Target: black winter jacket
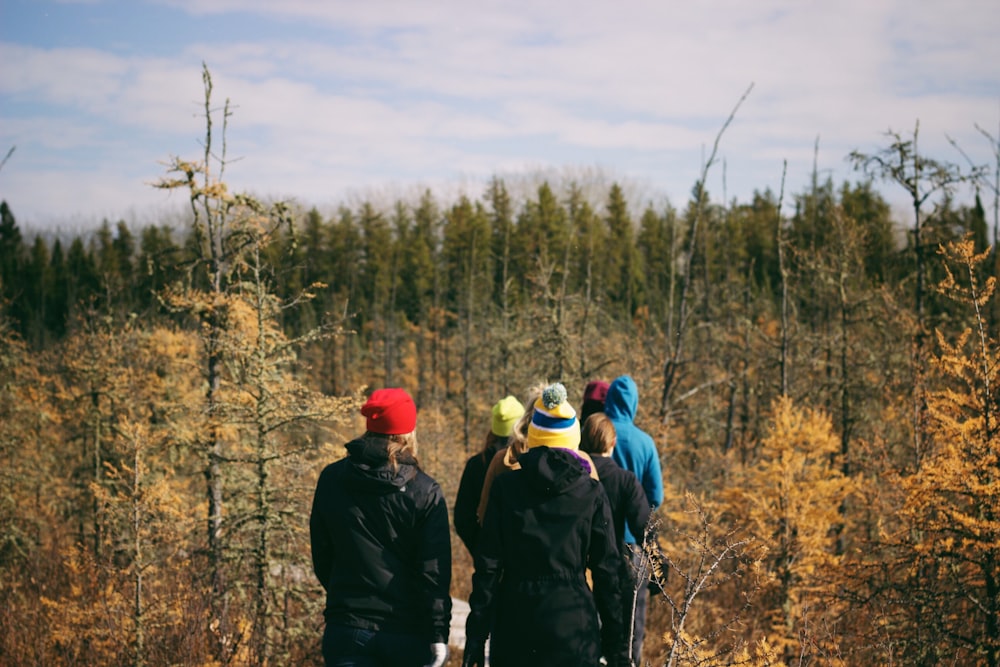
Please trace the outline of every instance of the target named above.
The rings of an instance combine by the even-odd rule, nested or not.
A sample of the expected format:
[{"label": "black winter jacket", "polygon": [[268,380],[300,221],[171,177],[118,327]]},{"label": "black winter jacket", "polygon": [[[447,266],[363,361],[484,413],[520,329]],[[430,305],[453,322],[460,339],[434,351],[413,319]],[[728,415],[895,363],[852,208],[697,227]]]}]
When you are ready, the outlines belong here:
[{"label": "black winter jacket", "polygon": [[324,615],[327,623],[425,636],[428,643],[448,641],[451,610],[450,594],[451,556],[447,506],[438,483],[420,470],[413,459],[400,460],[394,472],[387,459],[385,438],[365,436],[347,444],[348,457],[327,466],[320,474],[309,519],[314,572],[327,592]]},{"label": "black winter jacket", "polygon": [[624,538],[626,521],[638,535],[643,535],[650,516],[651,508],[644,491],[636,476],[630,471],[623,468],[610,457],[594,455],[592,456],[600,481],[608,496],[611,506],[617,547],[624,552]]},{"label": "black winter jacket", "polygon": [[488,467],[496,453],[497,448],[491,446],[471,457],[466,462],[460,482],[454,506],[454,523],[456,532],[465,545],[470,554],[474,554],[480,530],[477,512]]},{"label": "black winter jacket", "polygon": [[[568,666],[577,667],[598,666],[602,652],[613,666],[627,663],[619,585],[620,561],[607,496],[600,484],[584,470],[579,457],[565,449],[537,447],[518,458],[521,468],[495,478],[476,553],[470,616],[467,621],[467,642],[483,642],[492,631],[490,660],[494,667]],[[586,569],[592,571],[593,591],[587,586]]]}]

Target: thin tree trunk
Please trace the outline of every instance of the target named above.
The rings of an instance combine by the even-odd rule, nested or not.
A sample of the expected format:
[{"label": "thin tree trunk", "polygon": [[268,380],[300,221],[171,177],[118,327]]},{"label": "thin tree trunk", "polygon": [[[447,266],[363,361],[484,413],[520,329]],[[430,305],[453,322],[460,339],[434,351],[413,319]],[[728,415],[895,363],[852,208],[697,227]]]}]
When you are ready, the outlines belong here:
[{"label": "thin tree trunk", "polygon": [[784,227],[781,215],[781,211],[787,168],[787,159],[783,163],[781,186],[777,210],[776,232],[779,267],[779,273],[781,280],[781,329],[780,352],[780,396],[788,396],[789,353],[790,345],[789,341],[790,335],[788,281],[788,272],[785,263],[785,241],[783,231]]},{"label": "thin tree trunk", "polygon": [[699,224],[703,211],[704,205],[705,182],[710,168],[715,160],[722,135],[735,116],[736,112],[754,87],[752,83],[741,97],[716,136],[712,151],[702,170],[695,192],[695,210],[689,229],[689,240],[684,271],[681,278],[681,292],[678,307],[678,319],[677,330],[673,337],[673,343],[663,367],[663,385],[660,404],[660,418],[663,423],[668,423],[671,414],[673,393],[676,387],[677,374],[684,354],[684,344],[688,314],[688,306],[687,302],[691,279],[691,266],[695,251]]},{"label": "thin tree trunk", "polygon": [[134,647],[135,653],[133,667],[142,667],[145,663],[145,622],[143,608],[143,572],[145,566],[141,535],[142,513],[141,470],[140,442],[138,438],[133,438],[132,520],[133,542],[133,572],[134,594],[133,599]]}]

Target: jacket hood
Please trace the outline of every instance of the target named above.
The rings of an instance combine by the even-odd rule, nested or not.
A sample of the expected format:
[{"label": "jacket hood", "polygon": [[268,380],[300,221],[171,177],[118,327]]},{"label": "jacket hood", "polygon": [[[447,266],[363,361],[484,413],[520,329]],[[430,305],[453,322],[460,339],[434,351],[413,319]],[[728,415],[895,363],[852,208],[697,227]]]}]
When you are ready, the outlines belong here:
[{"label": "jacket hood", "polygon": [[388,440],[383,438],[364,436],[350,442],[346,446],[351,464],[348,482],[352,488],[374,492],[395,491],[401,489],[416,476],[418,469],[416,459],[408,454],[399,455],[395,471],[389,460],[387,449]]},{"label": "jacket hood", "polygon": [[589,463],[572,450],[561,448],[537,447],[520,456],[518,462],[531,487],[543,496],[558,496],[583,477],[589,478]]},{"label": "jacket hood", "polygon": [[633,422],[637,413],[638,403],[638,391],[634,380],[628,375],[623,375],[612,381],[607,391],[604,409],[605,414],[612,419],[626,420]]}]

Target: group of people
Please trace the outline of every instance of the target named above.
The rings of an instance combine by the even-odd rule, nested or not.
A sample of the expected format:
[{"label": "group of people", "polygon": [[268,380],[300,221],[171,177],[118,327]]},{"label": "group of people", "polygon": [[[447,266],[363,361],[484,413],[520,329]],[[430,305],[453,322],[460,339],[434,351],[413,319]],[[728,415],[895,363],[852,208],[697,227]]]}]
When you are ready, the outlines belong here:
[{"label": "group of people", "polygon": [[[639,398],[635,382],[627,374],[611,381],[588,383],[579,413],[571,406],[565,386],[558,383],[530,390],[525,405],[511,395],[493,405],[490,430],[482,450],[466,462],[454,506],[455,531],[473,557],[474,567],[462,666],[484,667],[488,641],[491,666],[639,665],[648,592],[634,574],[650,512],[664,500],[659,456],[651,437],[634,424]],[[446,501],[437,482],[421,470],[416,458],[416,407],[405,389],[391,388],[375,390],[360,411],[366,418],[366,433],[347,444],[348,457],[327,466],[319,477],[309,521],[314,569],[326,592],[323,656],[327,666],[443,666],[447,659],[450,616],[451,549]]]}]

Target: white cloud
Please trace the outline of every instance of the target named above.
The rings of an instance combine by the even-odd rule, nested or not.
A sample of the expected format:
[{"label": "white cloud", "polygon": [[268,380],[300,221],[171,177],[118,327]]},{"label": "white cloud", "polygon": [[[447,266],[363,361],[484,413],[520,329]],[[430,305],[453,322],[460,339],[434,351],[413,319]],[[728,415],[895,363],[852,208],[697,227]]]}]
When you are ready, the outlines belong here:
[{"label": "white cloud", "polygon": [[[994,37],[1000,6],[985,0],[957,0],[945,6],[932,0],[850,1],[831,3],[724,0],[690,3],[628,0],[615,4],[563,0],[413,3],[405,0],[356,2],[233,0],[165,0],[156,4],[177,9],[179,22],[208,21],[219,29],[194,43],[175,25],[160,30],[179,39],[177,47],[149,55],[95,44],[86,49],[0,42],[0,59],[18,66],[0,68],[0,140],[36,136],[39,148],[57,151],[100,146],[92,158],[99,166],[141,162],[140,170],[171,153],[198,156],[204,131],[200,66],[204,60],[213,74],[215,106],[231,99],[229,155],[242,157],[228,172],[251,189],[319,200],[386,182],[446,182],[450,178],[470,180],[521,168],[587,164],[658,184],[678,203],[687,196],[705,154],[740,95],[752,81],[755,87],[720,144],[730,196],[748,197],[752,189],[777,188],[783,160],[788,160],[791,191],[808,181],[819,136],[819,168],[841,179],[852,176],[844,158],[851,149],[874,150],[883,145],[886,128],[909,133],[919,118],[922,145],[947,159],[962,160],[944,139],[946,131],[981,162],[992,154],[973,124],[995,125],[1000,95],[1000,41]],[[56,178],[68,196],[44,200],[47,207],[98,206],[99,178],[122,178],[117,168],[101,167],[91,179]],[[22,173],[16,192],[44,191],[48,171],[34,180]],[[230,24],[244,28],[253,17],[266,19],[267,33],[230,32]],[[70,157],[56,155],[43,162],[51,168]],[[721,169],[712,175],[720,191]],[[6,172],[0,186],[11,192]],[[37,108],[33,116],[13,109]]]}]

